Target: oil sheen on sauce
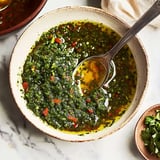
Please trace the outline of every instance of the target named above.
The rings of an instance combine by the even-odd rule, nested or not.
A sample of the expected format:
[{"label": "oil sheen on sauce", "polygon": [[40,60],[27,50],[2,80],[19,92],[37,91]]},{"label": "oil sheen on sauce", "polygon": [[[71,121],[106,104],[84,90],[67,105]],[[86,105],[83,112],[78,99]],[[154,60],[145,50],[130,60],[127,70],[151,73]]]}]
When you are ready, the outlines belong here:
[{"label": "oil sheen on sauce", "polygon": [[74,76],[77,81],[78,81],[78,85],[81,93],[82,93],[82,95],[88,94],[93,90],[97,89],[97,88],[101,87],[101,86],[105,79],[106,77],[105,71],[106,72],[105,68],[102,63],[98,62],[100,61],[92,60],[86,60],[78,65],[75,71]]}]

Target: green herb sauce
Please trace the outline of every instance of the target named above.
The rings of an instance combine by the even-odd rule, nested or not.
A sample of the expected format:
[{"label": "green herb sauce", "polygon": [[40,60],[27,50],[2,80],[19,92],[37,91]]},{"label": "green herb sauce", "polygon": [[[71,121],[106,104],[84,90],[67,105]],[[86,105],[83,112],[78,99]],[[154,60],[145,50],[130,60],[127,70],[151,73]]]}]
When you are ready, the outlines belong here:
[{"label": "green herb sauce", "polygon": [[108,50],[119,40],[120,36],[112,30],[102,24],[93,22],[83,21],[74,21],[72,22],[64,23],[52,28],[48,31],[43,33],[40,38],[35,43],[25,62],[23,70],[22,77],[24,92],[24,97],[27,102],[27,107],[33,111],[36,116],[40,117],[43,121],[57,129],[65,131],[74,132],[78,134],[101,130],[105,127],[109,127],[123,115],[130,105],[135,93],[137,77],[136,67],[134,59],[129,49],[126,45],[114,59],[116,67],[116,76],[110,83],[107,89],[102,88],[94,90],[89,95],[82,96],[79,90],[77,83],[73,80],[72,75],[75,68],[80,61],[89,56],[105,53]]}]

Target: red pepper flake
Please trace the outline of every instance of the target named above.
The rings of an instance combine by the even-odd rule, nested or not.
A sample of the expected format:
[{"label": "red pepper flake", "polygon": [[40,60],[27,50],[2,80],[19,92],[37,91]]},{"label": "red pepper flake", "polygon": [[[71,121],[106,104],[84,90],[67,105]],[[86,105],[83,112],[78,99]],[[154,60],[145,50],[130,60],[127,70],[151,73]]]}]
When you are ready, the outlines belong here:
[{"label": "red pepper flake", "polygon": [[52,99],[52,102],[56,104],[62,103],[61,102],[61,100],[57,98],[53,98],[55,99]]},{"label": "red pepper flake", "polygon": [[113,113],[109,112],[108,115],[108,117],[112,117],[113,115]]},{"label": "red pepper flake", "polygon": [[23,84],[22,85],[24,90],[27,91],[29,86],[28,82],[23,82]]},{"label": "red pepper flake", "polygon": [[115,114],[119,114],[121,112],[121,108],[117,108],[115,111]]},{"label": "red pepper flake", "polygon": [[68,118],[68,120],[70,120],[75,123],[77,123],[78,120],[79,119],[71,115],[69,115]]},{"label": "red pepper flake", "polygon": [[90,103],[91,101],[90,97],[89,99],[88,97],[86,100],[87,103]]},{"label": "red pepper flake", "polygon": [[49,111],[50,110],[46,107],[42,112],[43,115],[46,116],[48,115]]},{"label": "red pepper flake", "polygon": [[91,108],[86,111],[89,111],[87,112],[91,114],[95,111]]},{"label": "red pepper flake", "polygon": [[114,95],[115,98],[118,98],[119,97],[119,93],[116,92]]},{"label": "red pepper flake", "polygon": [[78,44],[77,43],[76,41],[74,42],[72,42],[71,46],[74,47]]},{"label": "red pepper flake", "polygon": [[79,127],[78,126],[77,122],[76,124],[75,122],[73,126],[75,127],[73,128],[75,128]]},{"label": "red pepper flake", "polygon": [[59,44],[63,43],[62,42],[62,39],[60,38],[55,38],[55,42]]},{"label": "red pepper flake", "polygon": [[52,76],[54,75],[50,76],[50,81],[54,81],[54,76]]}]

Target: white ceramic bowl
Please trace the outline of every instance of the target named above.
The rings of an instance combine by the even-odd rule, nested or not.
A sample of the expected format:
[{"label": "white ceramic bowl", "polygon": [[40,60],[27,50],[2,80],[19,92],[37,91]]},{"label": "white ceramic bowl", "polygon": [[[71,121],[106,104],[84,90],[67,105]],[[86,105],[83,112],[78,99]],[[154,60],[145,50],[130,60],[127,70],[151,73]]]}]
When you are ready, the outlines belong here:
[{"label": "white ceramic bowl", "polygon": [[132,52],[135,59],[137,70],[138,77],[137,84],[136,93],[134,98],[129,108],[121,118],[120,120],[115,123],[110,127],[102,130],[95,133],[86,134],[82,136],[74,134],[65,133],[55,129],[47,125],[41,120],[32,113],[32,111],[26,107],[26,101],[22,98],[23,96],[21,91],[22,87],[17,81],[21,81],[21,77],[19,75],[25,62],[27,56],[32,46],[42,33],[43,32],[48,30],[52,27],[64,22],[75,20],[89,20],[99,22],[110,27],[111,28],[121,35],[125,33],[129,26],[127,25],[115,17],[107,13],[100,9],[89,7],[66,7],[51,11],[47,13],[35,21],[27,28],[18,41],[13,51],[10,63],[10,84],[13,95],[18,107],[28,120],[34,125],[42,131],[48,134],[57,138],[69,141],[86,141],[98,139],[111,134],[121,128],[133,117],[137,110],[138,106],[139,106],[146,88],[147,84],[148,67],[147,60],[144,50],[137,38],[133,38],[128,44]]}]

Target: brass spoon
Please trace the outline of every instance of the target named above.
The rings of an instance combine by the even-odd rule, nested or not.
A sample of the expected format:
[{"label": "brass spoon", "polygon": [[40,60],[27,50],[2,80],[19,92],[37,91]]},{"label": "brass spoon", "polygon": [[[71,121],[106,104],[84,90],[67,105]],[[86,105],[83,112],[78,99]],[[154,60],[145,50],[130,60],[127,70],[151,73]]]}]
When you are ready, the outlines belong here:
[{"label": "brass spoon", "polygon": [[0,0],[0,11],[2,11],[7,8],[10,4],[12,0]]},{"label": "brass spoon", "polygon": [[[111,67],[111,62],[114,57],[125,44],[132,38],[145,26],[150,22],[156,17],[160,14],[160,0],[157,0],[145,14],[133,25],[119,41],[115,44],[113,48],[105,53],[105,54],[88,57],[78,64],[73,73],[73,77],[74,79],[78,79],[78,83],[80,90],[82,94],[89,93],[94,89],[96,89],[102,87],[108,80]],[[95,79],[95,74],[98,74],[96,75],[97,79]],[[77,78],[78,76],[79,78],[79,79]]]}]

